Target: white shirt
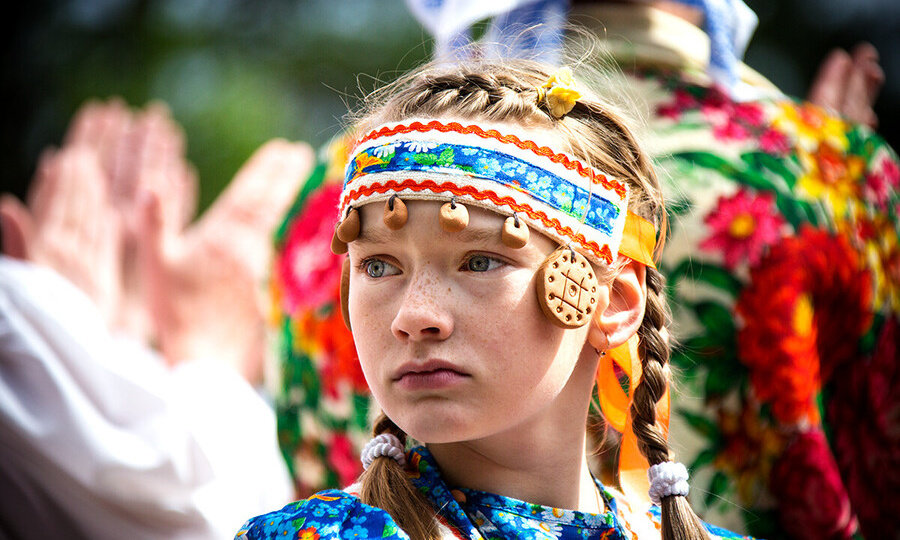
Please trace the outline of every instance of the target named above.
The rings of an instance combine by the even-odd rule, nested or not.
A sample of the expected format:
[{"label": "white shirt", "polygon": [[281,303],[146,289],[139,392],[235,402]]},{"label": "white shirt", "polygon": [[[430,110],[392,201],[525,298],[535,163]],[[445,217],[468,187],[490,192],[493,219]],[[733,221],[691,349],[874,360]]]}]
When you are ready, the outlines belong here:
[{"label": "white shirt", "polygon": [[249,384],[225,364],[211,360],[195,360],[170,370],[155,353],[138,343],[110,336],[90,299],[62,277],[48,269],[0,256],[0,538],[183,539],[231,538],[247,518],[281,507],[292,499],[290,479],[277,445],[274,413]]}]

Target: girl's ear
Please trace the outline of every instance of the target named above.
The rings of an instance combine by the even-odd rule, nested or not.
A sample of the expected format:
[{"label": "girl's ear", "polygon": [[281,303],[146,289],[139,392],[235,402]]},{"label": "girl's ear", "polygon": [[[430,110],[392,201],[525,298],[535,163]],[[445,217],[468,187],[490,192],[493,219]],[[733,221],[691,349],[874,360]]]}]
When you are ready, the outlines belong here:
[{"label": "girl's ear", "polygon": [[643,264],[629,260],[607,288],[608,292],[608,302],[605,309],[597,311],[591,323],[588,338],[589,342],[595,349],[603,351],[620,346],[636,333],[644,317],[646,301],[646,268]]}]

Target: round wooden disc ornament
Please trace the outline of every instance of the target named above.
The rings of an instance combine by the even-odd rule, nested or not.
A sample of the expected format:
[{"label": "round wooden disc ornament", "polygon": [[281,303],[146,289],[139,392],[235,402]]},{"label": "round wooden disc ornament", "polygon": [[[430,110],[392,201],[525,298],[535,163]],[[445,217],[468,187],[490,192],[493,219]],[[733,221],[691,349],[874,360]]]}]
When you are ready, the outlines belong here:
[{"label": "round wooden disc ornament", "polygon": [[544,313],[555,325],[568,329],[581,327],[590,321],[596,309],[599,298],[599,282],[591,264],[584,256],[565,246],[551,254],[537,272],[537,291],[539,302]]}]

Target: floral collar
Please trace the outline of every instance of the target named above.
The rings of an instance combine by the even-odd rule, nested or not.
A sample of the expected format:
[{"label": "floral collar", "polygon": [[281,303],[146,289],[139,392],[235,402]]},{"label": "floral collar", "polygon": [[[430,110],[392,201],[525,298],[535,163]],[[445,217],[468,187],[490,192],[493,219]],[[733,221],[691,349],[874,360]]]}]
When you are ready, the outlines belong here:
[{"label": "floral collar", "polygon": [[631,536],[621,519],[616,500],[611,492],[597,481],[598,488],[609,511],[602,514],[594,514],[548,507],[474,490],[464,489],[459,491],[465,496],[462,504],[455,498],[441,477],[438,466],[430,452],[424,447],[415,447],[408,454],[413,483],[439,511],[441,520],[452,527],[465,538],[476,540],[499,538],[585,539],[630,540]]}]

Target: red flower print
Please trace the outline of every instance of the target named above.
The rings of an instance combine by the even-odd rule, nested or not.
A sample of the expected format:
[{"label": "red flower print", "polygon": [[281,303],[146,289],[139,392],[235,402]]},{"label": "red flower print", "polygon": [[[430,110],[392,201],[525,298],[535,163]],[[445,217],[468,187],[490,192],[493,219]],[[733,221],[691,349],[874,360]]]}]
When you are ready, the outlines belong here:
[{"label": "red flower print", "polygon": [[854,510],[857,514],[865,538],[900,538],[900,495],[900,397],[900,324],[900,320],[893,318],[885,321],[879,334],[872,358],[843,364],[834,374],[830,388],[831,393],[826,412],[835,457]]},{"label": "red flower print", "polygon": [[316,527],[307,527],[309,528],[302,529],[298,531],[297,538],[299,540],[319,540],[320,536],[317,532]]},{"label": "red flower print", "polygon": [[343,433],[338,433],[333,436],[328,447],[328,451],[327,460],[329,465],[337,474],[340,485],[345,487],[351,485],[362,472],[362,465],[358,456],[355,451],[351,442]]},{"label": "red flower print", "polygon": [[291,224],[285,238],[284,246],[275,262],[275,277],[281,284],[283,308],[288,314],[294,314],[300,309],[314,309],[327,302],[336,300],[337,296],[333,294],[335,284],[339,283],[343,258],[331,252],[330,244],[337,218],[337,208],[341,187],[338,183],[319,188],[306,202],[304,208]]},{"label": "red flower print", "polygon": [[699,244],[702,249],[722,252],[725,268],[733,269],[746,259],[752,265],[759,261],[765,248],[780,237],[780,230],[783,220],[777,212],[774,203],[774,195],[766,193],[756,195],[748,189],[741,189],[731,197],[720,197],[716,208],[704,219],[712,234]]},{"label": "red flower print", "polygon": [[762,106],[757,103],[738,103],[734,105],[733,114],[735,118],[744,124],[753,127],[761,127],[765,118]]},{"label": "red flower print", "polygon": [[820,419],[816,399],[821,388],[838,366],[856,359],[858,339],[869,329],[872,319],[872,281],[861,256],[843,237],[804,226],[798,236],[786,238],[772,247],[770,252],[751,272],[751,283],[741,294],[735,307],[742,323],[737,337],[739,358],[749,369],[753,389],[759,399],[772,405],[772,411],[777,420],[786,425],[810,423],[818,426]]},{"label": "red flower print", "polygon": [[813,429],[797,435],[772,469],[771,488],[778,501],[779,515],[782,525],[791,538],[799,540],[850,540],[858,528],[857,520],[851,508],[850,502],[824,435],[819,429]]},{"label": "red flower print", "polygon": [[737,410],[732,410],[724,403],[717,404],[716,414],[721,440],[721,449],[714,461],[716,468],[727,472],[730,477],[736,479],[737,490],[741,504],[755,504],[766,488],[774,460],[782,454],[785,445],[784,436],[777,427],[760,415],[758,404],[751,403],[745,399]]},{"label": "red flower print", "polygon": [[734,119],[730,117],[725,121],[713,126],[713,133],[716,139],[724,141],[731,140],[738,140],[738,141],[747,139],[749,134],[747,128],[741,123],[734,120]]},{"label": "red flower print", "polygon": [[881,161],[880,166],[873,167],[873,170],[866,173],[863,194],[866,200],[876,205],[880,210],[887,210],[887,204],[892,193],[900,192],[900,167],[897,162],[890,158],[885,158]]},{"label": "red flower print", "polygon": [[760,149],[769,154],[777,156],[786,156],[790,148],[790,143],[788,137],[783,133],[773,128],[769,128],[758,139]]},{"label": "red flower print", "polygon": [[[343,320],[336,300],[329,310],[310,311],[297,318],[297,333],[301,345],[306,344],[314,350],[308,351],[317,358],[316,364],[323,392],[333,399],[340,399],[340,387],[344,384],[349,384],[354,391],[368,393],[368,387],[361,369],[352,335]],[[332,292],[334,299],[338,298],[338,283]]]},{"label": "red flower print", "polygon": [[694,108],[698,103],[695,97],[683,88],[676,88],[672,94],[672,102],[662,104],[657,107],[657,115],[675,120],[678,120],[686,110]]}]

